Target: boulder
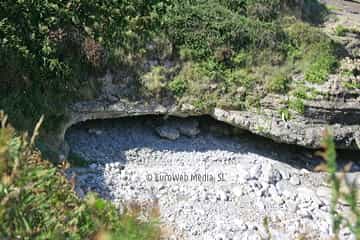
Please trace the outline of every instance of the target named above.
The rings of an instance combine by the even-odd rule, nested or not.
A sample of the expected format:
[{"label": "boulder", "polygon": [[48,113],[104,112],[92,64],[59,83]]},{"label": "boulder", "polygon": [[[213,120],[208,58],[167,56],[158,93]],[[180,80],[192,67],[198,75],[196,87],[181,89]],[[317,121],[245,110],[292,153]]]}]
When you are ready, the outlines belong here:
[{"label": "boulder", "polygon": [[193,137],[197,136],[200,132],[199,125],[198,121],[192,119],[188,120],[184,119],[183,121],[179,122],[178,121],[177,128],[181,134],[188,137]]},{"label": "boulder", "polygon": [[175,140],[179,138],[180,136],[180,132],[175,128],[170,127],[165,125],[166,126],[162,126],[158,127],[155,129],[157,134],[162,138],[164,138],[170,140]]}]

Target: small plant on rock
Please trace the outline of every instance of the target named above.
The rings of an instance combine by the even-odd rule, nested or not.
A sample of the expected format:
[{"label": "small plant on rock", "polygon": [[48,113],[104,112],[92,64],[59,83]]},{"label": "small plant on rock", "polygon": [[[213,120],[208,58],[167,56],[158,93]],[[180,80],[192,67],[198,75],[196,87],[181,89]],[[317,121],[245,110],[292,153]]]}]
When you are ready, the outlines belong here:
[{"label": "small plant on rock", "polygon": [[172,92],[177,96],[181,97],[185,92],[187,88],[186,83],[183,79],[179,78],[175,78],[174,80],[169,83],[169,87]]},{"label": "small plant on rock", "polygon": [[347,28],[341,25],[338,25],[337,27],[336,25],[335,32],[337,36],[341,36],[342,37],[346,35],[346,33],[350,32],[350,29]]},{"label": "small plant on rock", "polygon": [[322,55],[318,56],[314,62],[312,63],[308,69],[305,74],[305,80],[312,83],[322,84],[322,83],[326,82],[330,74],[334,72],[335,69],[337,68],[338,62],[335,56],[329,53],[323,53]]},{"label": "small plant on rock", "polygon": [[298,113],[303,114],[305,112],[305,108],[304,101],[302,99],[298,98],[294,98],[290,100],[288,104],[289,105],[289,109],[290,109]]},{"label": "small plant on rock", "polygon": [[291,81],[291,78],[284,74],[279,74],[275,76],[267,82],[266,87],[268,90],[268,91],[276,93],[286,93],[288,90],[288,86]]}]

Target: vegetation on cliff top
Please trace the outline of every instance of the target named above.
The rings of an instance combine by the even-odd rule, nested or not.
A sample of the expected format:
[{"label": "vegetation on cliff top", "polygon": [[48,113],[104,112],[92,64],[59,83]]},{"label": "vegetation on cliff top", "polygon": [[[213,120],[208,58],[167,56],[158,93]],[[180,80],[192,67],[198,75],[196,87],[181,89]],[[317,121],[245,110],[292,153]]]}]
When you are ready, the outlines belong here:
[{"label": "vegetation on cliff top", "polygon": [[[216,105],[237,109],[258,106],[258,100],[268,93],[287,94],[293,85],[293,74],[304,73],[306,82],[321,83],[327,80],[328,74],[336,68],[337,62],[334,43],[312,24],[320,21],[326,11],[325,7],[316,1],[305,1],[302,9],[291,0],[257,0],[159,1],[58,1],[52,0],[32,2],[26,1],[1,1],[0,6],[0,93],[1,97],[0,106],[6,110],[17,127],[31,127],[41,114],[45,113],[48,120],[47,124],[59,122],[64,116],[63,109],[66,104],[81,99],[94,99],[99,93],[101,86],[97,81],[91,80],[103,74],[106,69],[123,69],[136,82],[131,86],[136,90],[129,95],[145,96],[191,103],[198,107],[207,109]],[[145,67],[148,60],[157,60],[153,68]],[[164,67],[166,62],[171,62],[170,67]]]}]

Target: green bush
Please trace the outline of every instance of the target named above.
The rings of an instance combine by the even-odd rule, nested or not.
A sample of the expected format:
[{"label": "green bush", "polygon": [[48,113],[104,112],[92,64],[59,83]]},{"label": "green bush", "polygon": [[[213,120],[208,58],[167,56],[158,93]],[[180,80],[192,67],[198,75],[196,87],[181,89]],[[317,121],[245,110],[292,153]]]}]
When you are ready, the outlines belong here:
[{"label": "green bush", "polygon": [[334,72],[335,68],[336,68],[338,63],[337,59],[333,55],[324,53],[323,54],[318,56],[316,60],[312,63],[308,69],[305,74],[305,80],[312,83],[316,83],[320,84],[326,82],[328,79],[330,73]]},{"label": "green bush", "polygon": [[33,148],[34,139],[37,135],[41,122],[35,128],[33,137],[29,138],[25,135],[18,134],[11,126],[6,123],[6,116],[0,112],[0,223],[0,239],[98,239],[107,236],[111,239],[155,240],[160,238],[160,230],[153,220],[148,223],[140,222],[135,215],[128,214],[120,215],[117,209],[110,203],[92,194],[88,194],[84,200],[80,200],[73,190],[74,186],[65,178],[62,171],[41,158],[41,154]]},{"label": "green bush", "polygon": [[245,107],[249,109],[252,108],[259,108],[261,107],[260,103],[260,99],[261,100],[259,96],[248,95],[246,98],[245,103]]},{"label": "green bush", "polygon": [[301,85],[299,86],[293,90],[292,95],[297,98],[304,99],[309,99],[308,95],[309,91],[309,89],[303,85]]},{"label": "green bush", "polygon": [[0,91],[1,97],[0,106],[7,109],[12,119],[17,120],[24,117],[34,122],[43,112],[55,118],[62,114],[62,110],[65,104],[80,98],[78,89],[88,86],[87,75],[101,70],[106,64],[106,56],[103,47],[109,49],[119,46],[132,49],[138,47],[139,42],[143,44],[156,20],[157,2],[124,1],[59,1],[55,0],[41,1],[19,1],[5,0],[0,2],[0,68],[2,72],[0,76]]},{"label": "green bush", "polygon": [[287,25],[286,29],[285,29],[288,36],[289,36],[290,42],[294,47],[299,48],[304,48],[302,47],[311,48],[314,44],[318,44],[321,43],[325,45],[329,45],[330,41],[326,34],[322,32],[317,28],[306,23],[297,21],[291,23]]},{"label": "green bush", "polygon": [[275,76],[266,83],[266,89],[267,87],[268,91],[278,93],[285,93],[288,91],[289,87],[290,86],[288,86],[291,81],[291,79],[286,75],[282,74],[278,74]]},{"label": "green bush", "polygon": [[174,80],[169,83],[169,87],[172,92],[177,96],[181,97],[185,92],[187,88],[187,84],[186,83],[183,79],[177,78],[174,79]]},{"label": "green bush", "polygon": [[288,104],[289,108],[290,109],[298,113],[303,114],[305,112],[305,108],[304,101],[302,99],[298,98],[294,98],[290,100]]},{"label": "green bush", "polygon": [[[278,9],[273,1],[241,1],[237,3],[233,1],[227,1],[211,0],[209,1],[173,1],[172,7],[168,10],[164,18],[164,26],[172,42],[179,47],[184,47],[192,50],[196,57],[201,58],[212,56],[217,48],[227,48],[235,50],[246,48],[250,46],[264,47],[268,46],[275,47],[277,42],[282,38],[281,28],[267,20],[274,19],[279,13]],[[261,15],[253,19],[252,15]],[[248,9],[251,13],[245,13]]]},{"label": "green bush", "polygon": [[238,87],[243,87],[248,90],[250,90],[254,87],[256,83],[256,79],[253,77],[251,75],[247,70],[243,69],[238,69],[234,71],[230,71],[226,72],[226,76],[225,83],[226,87],[231,90],[235,90]]},{"label": "green bush", "polygon": [[346,34],[346,33],[350,32],[350,29],[347,28],[341,25],[337,25],[339,26],[336,26],[335,31],[336,35],[339,36],[345,36]]},{"label": "green bush", "polygon": [[156,66],[151,69],[151,71],[142,76],[141,81],[142,85],[145,89],[145,95],[147,95],[159,97],[161,93],[166,86],[166,82],[167,80],[166,75],[167,69],[164,69],[166,68],[160,66]]},{"label": "green bush", "polygon": [[334,72],[338,65],[337,55],[336,54],[337,48],[330,38],[318,29],[305,23],[296,23],[290,25],[287,29],[287,33],[290,38],[290,44],[286,48],[288,51],[288,56],[293,56],[295,52],[298,59],[302,59],[302,70],[305,71],[305,80],[314,83],[324,83],[328,78],[329,74]]},{"label": "green bush", "polygon": [[194,59],[194,51],[186,48],[181,48],[179,51],[180,59],[183,61],[190,61]]},{"label": "green bush", "polygon": [[344,84],[343,82],[344,87],[346,87],[348,89],[355,90],[360,89],[360,83],[345,82]]},{"label": "green bush", "polygon": [[180,92],[184,93],[185,87],[192,96],[198,97],[204,93],[209,87],[211,81],[210,74],[211,73],[199,64],[189,62],[189,63],[185,64],[179,73],[174,79],[170,85],[171,85],[173,90],[175,86],[176,87],[179,87]]},{"label": "green bush", "polygon": [[236,68],[237,67],[245,67],[249,56],[247,55],[249,54],[243,51],[241,51],[238,53],[234,56],[233,55],[232,61]]},{"label": "green bush", "polygon": [[[245,87],[250,95],[263,95],[270,91],[286,93],[287,79],[278,78],[274,73],[277,68],[286,69],[284,75],[291,75],[294,69],[306,72],[307,81],[322,82],[333,69],[334,47],[328,37],[310,24],[303,24],[298,17],[284,17],[298,7],[291,1],[252,0],[166,1],[74,1],[61,2],[54,0],[37,2],[5,0],[0,3],[0,68],[3,70],[0,79],[0,107],[5,108],[18,127],[24,124],[24,117],[29,127],[44,112],[47,116],[46,124],[62,121],[64,114],[64,106],[75,101],[93,99],[99,95],[101,87],[95,79],[107,69],[122,69],[133,81],[136,94],[142,94],[159,97],[173,94],[195,100],[202,93],[208,96],[201,101],[216,101],[223,97],[226,103],[241,98],[235,96],[239,87]],[[161,71],[148,73],[144,66],[149,59],[158,61],[160,66],[170,59],[174,64],[173,72],[168,74]],[[190,70],[187,63],[194,63],[196,71],[187,72],[191,78],[182,77],[183,81],[176,80],[169,85],[169,80]],[[306,1],[302,12],[306,12],[308,7],[317,12],[318,1]],[[257,79],[271,79],[265,87],[256,87]],[[323,56],[321,62],[317,56]],[[183,90],[186,82],[187,91]]]}]

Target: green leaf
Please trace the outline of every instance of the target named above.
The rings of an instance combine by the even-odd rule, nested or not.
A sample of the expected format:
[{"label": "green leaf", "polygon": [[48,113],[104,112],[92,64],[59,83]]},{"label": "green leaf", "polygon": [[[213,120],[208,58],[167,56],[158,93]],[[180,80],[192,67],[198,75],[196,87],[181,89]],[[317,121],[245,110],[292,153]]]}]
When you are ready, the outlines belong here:
[{"label": "green leaf", "polygon": [[102,200],[103,199],[98,198],[95,203],[95,208],[98,210],[103,210],[106,206],[107,202],[106,204],[106,201]]},{"label": "green leaf", "polygon": [[74,25],[78,25],[80,22],[80,21],[77,15],[75,15],[71,17],[71,19]]}]

